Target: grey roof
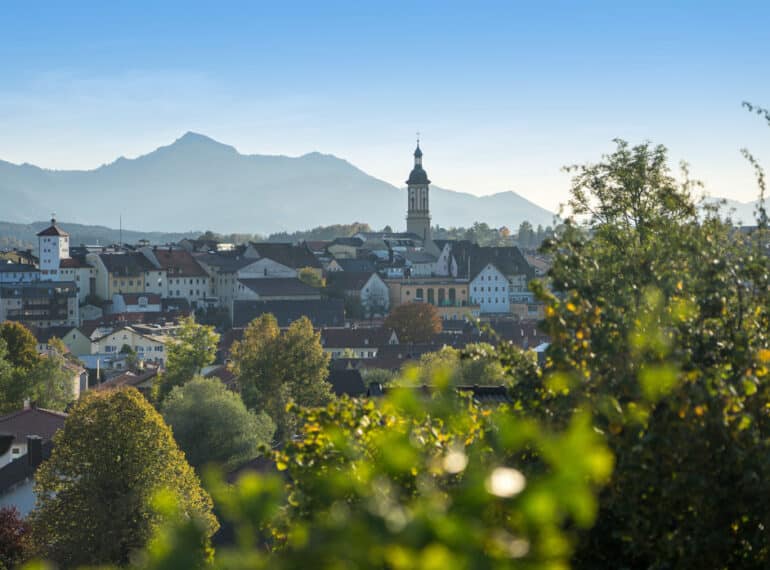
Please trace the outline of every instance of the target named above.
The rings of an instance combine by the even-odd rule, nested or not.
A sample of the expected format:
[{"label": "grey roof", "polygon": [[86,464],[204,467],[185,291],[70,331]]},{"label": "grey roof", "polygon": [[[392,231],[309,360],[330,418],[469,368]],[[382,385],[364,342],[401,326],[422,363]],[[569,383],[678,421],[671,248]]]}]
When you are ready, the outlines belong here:
[{"label": "grey roof", "polygon": [[349,370],[331,369],[327,380],[332,386],[333,392],[338,396],[347,395],[353,397],[366,396],[367,390],[362,378],[361,373],[357,370]]},{"label": "grey roof", "polygon": [[239,282],[261,297],[283,297],[296,296],[300,297],[315,296],[320,297],[319,290],[303,282],[296,278],[260,278],[256,279],[240,279]]},{"label": "grey roof", "polygon": [[468,240],[434,240],[435,244],[441,249],[448,243],[451,247],[451,253],[454,258],[458,268],[458,277],[473,279],[491,262],[503,275],[524,274],[533,278],[535,272],[517,246],[506,246],[482,247]]},{"label": "grey roof", "polygon": [[233,301],[233,327],[244,327],[256,318],[264,314],[273,314],[276,318],[280,327],[286,327],[303,316],[309,318],[315,328],[330,327],[341,327],[345,325],[344,314],[344,303],[342,299],[322,299],[317,300],[281,300],[259,301]]},{"label": "grey roof", "polygon": [[136,252],[129,252],[125,253],[100,253],[99,257],[109,272],[116,276],[134,277],[143,276],[145,272],[156,270],[154,266],[142,253]]},{"label": "grey roof", "polygon": [[413,263],[433,263],[437,261],[437,257],[429,252],[416,250],[408,250],[402,253],[404,258]]},{"label": "grey roof", "polygon": [[354,237],[339,237],[334,239],[330,245],[336,245],[334,244],[340,245],[356,247],[361,247],[364,243],[362,239]]},{"label": "grey roof", "polygon": [[52,298],[60,296],[73,297],[77,297],[77,285],[73,282],[38,282],[11,284],[0,284],[0,298],[38,298],[45,297]]},{"label": "grey roof", "polygon": [[375,265],[371,260],[363,259],[346,259],[335,259],[336,263],[341,267],[343,271],[356,272],[373,272],[377,269]]},{"label": "grey roof", "polygon": [[331,290],[340,291],[360,291],[366,284],[375,272],[336,271],[332,272],[327,275],[327,285]]},{"label": "grey roof", "polygon": [[298,269],[306,267],[318,268],[322,268],[321,263],[306,244],[295,245],[290,243],[277,243],[253,242],[249,245],[256,250],[260,257],[265,257],[286,266],[294,269]]},{"label": "grey roof", "polygon": [[380,327],[381,328],[363,328],[325,329],[321,331],[321,342],[324,347],[332,349],[376,347],[380,347],[388,345],[393,332],[392,330]]},{"label": "grey roof", "polygon": [[27,436],[39,436],[45,441],[51,440],[56,432],[63,427],[67,414],[33,406],[22,409],[0,417],[0,432],[13,435],[16,442],[24,442]]},{"label": "grey roof", "polygon": [[37,272],[39,271],[34,265],[28,264],[13,263],[11,262],[4,263],[0,262],[0,272],[5,273]]},{"label": "grey roof", "polygon": [[217,268],[220,273],[235,273],[242,268],[256,261],[256,259],[243,257],[243,251],[232,251],[212,253],[193,254],[196,260],[206,265]]}]

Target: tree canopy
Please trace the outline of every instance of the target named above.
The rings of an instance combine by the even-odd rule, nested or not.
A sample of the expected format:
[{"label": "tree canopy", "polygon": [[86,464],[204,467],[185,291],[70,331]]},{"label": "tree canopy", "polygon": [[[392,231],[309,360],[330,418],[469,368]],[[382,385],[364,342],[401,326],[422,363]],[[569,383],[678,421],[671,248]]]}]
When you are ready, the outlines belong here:
[{"label": "tree canopy", "polygon": [[172,342],[167,345],[167,355],[165,371],[160,376],[155,388],[157,400],[162,401],[174,387],[183,385],[201,372],[204,367],[214,362],[219,341],[219,336],[212,326],[197,324],[191,316],[182,320],[180,329]]},{"label": "tree canopy", "polygon": [[394,308],[387,317],[384,324],[386,328],[395,330],[401,343],[426,343],[442,330],[442,324],[436,308],[428,303],[415,303],[402,304]]},{"label": "tree canopy", "polygon": [[164,401],[162,409],[163,417],[172,429],[174,437],[191,465],[197,468],[209,463],[233,466],[256,457],[260,445],[269,445],[276,427],[265,413],[255,414],[246,408],[238,394],[226,388],[219,380],[197,377],[182,386],[175,387]]},{"label": "tree canopy", "polygon": [[118,390],[88,393],[75,404],[60,431],[55,435],[52,456],[38,468],[35,480],[37,505],[30,516],[35,553],[64,567],[75,567],[81,565],[126,564],[134,551],[143,548],[161,520],[151,503],[160,490],[170,493],[187,514],[205,519],[205,537],[210,536],[219,525],[211,513],[212,500],[200,486],[198,478],[175,443],[171,431],[156,410],[133,387]]},{"label": "tree canopy", "polygon": [[309,319],[304,317],[292,323],[285,332],[281,332],[274,316],[270,314],[255,319],[246,328],[241,341],[234,343],[232,348],[233,370],[237,377],[244,401],[249,409],[266,412],[275,422],[279,439],[291,436],[296,427],[296,417],[285,409],[291,401],[300,406],[316,406],[325,404],[332,398],[331,385],[327,382],[329,357],[320,344],[320,334],[315,332]]},{"label": "tree canopy", "polygon": [[38,361],[37,340],[30,330],[20,323],[13,321],[6,321],[0,324],[0,336],[5,342],[7,350],[5,357],[14,367],[24,369],[29,369]]}]

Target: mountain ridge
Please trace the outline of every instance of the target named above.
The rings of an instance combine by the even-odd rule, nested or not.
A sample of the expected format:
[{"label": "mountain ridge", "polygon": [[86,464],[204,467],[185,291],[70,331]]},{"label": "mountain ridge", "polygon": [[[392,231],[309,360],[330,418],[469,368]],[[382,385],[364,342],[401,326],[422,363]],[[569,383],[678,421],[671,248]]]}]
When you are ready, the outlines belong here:
[{"label": "mountain ridge", "polygon": [[[241,154],[236,148],[199,133],[188,131],[169,144],[133,158],[121,156],[111,162],[89,170],[52,170],[27,163],[15,164],[0,160],[0,195],[9,208],[0,208],[0,219],[26,224],[54,211],[63,219],[76,220],[81,223],[114,225],[120,216],[138,230],[185,231],[194,226],[221,232],[272,233],[360,219],[375,227],[401,227],[406,214],[405,190],[372,176],[343,158],[315,151],[295,157],[283,155]],[[510,190],[482,196],[431,186],[432,222],[443,227],[468,226],[477,221],[497,227],[505,225],[514,230],[524,219],[536,226],[553,224],[554,214]],[[405,160],[405,172],[411,166]]]}]

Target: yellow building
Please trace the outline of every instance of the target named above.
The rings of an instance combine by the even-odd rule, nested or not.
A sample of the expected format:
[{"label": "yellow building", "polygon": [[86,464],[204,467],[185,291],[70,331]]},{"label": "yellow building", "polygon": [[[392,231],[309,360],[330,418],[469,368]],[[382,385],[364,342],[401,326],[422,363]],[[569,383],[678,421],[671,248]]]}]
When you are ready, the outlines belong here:
[{"label": "yellow building", "polygon": [[442,319],[458,319],[479,317],[479,305],[469,304],[468,281],[441,277],[433,278],[425,278],[386,280],[389,290],[391,308],[410,302],[422,302],[430,304],[437,308],[439,315]]},{"label": "yellow building", "polygon": [[165,271],[154,266],[141,252],[111,252],[110,253],[88,254],[87,259],[88,263],[94,267],[95,288],[92,292],[102,299],[107,300],[117,293],[140,293],[149,292],[161,294],[164,292],[163,286],[165,282]]}]

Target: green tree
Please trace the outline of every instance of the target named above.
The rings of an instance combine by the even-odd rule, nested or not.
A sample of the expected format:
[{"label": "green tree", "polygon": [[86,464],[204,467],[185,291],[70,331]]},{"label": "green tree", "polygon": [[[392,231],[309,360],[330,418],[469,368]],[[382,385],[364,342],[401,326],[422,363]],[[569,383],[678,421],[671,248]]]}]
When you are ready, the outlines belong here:
[{"label": "green tree", "polygon": [[36,402],[38,406],[62,411],[74,398],[74,372],[65,359],[66,347],[57,339],[51,339],[52,350],[41,356],[36,355],[27,367],[13,367],[8,359],[3,356],[8,353],[5,347],[5,341],[0,338],[0,412],[8,412],[20,409],[23,405],[25,399]]},{"label": "green tree", "polygon": [[233,467],[257,456],[259,446],[270,444],[275,428],[272,420],[264,413],[256,414],[247,409],[238,394],[226,388],[219,380],[197,377],[182,386],[175,387],[165,400],[162,409],[163,417],[171,428],[177,442],[192,466],[198,468],[208,463],[217,463]]},{"label": "green tree", "polygon": [[[566,430],[550,431],[532,420],[505,407],[484,411],[444,387],[429,399],[413,388],[395,389],[380,401],[340,399],[322,408],[302,410],[301,432],[274,455],[277,467],[287,473],[286,479],[247,472],[234,486],[215,479],[208,482],[225,518],[233,522],[242,540],[237,548],[218,549],[213,568],[270,568],[276,570],[302,568],[383,568],[404,569],[475,568],[495,570],[522,568],[537,570],[566,568],[576,530],[590,526],[596,513],[596,491],[612,470],[612,458],[586,414],[577,415]],[[148,569],[178,568],[197,564],[189,558],[201,536],[189,521],[181,520],[157,540],[161,544],[148,554]],[[522,457],[525,449],[540,455],[540,464],[529,471]]]},{"label": "green tree", "polygon": [[243,398],[248,408],[266,412],[276,424],[278,437],[284,439],[291,437],[296,428],[296,416],[285,409],[291,401],[302,406],[316,406],[325,404],[332,398],[331,385],[327,382],[329,357],[322,348],[319,333],[314,332],[311,322],[304,317],[292,323],[286,331],[282,334],[274,315],[264,315],[251,322],[245,330],[242,341],[234,343],[232,350],[233,370],[237,377]]},{"label": "green tree", "polygon": [[444,347],[435,352],[427,353],[421,356],[419,363],[420,374],[423,382],[428,383],[430,379],[439,375],[444,375],[448,377],[453,385],[498,385],[510,382],[510,377],[505,370],[495,347],[487,343],[471,343],[461,350],[450,347]]},{"label": "green tree", "polygon": [[161,402],[174,387],[183,385],[201,372],[204,367],[214,362],[219,341],[219,336],[211,326],[197,324],[191,317],[182,320],[181,326],[176,336],[167,346],[166,368],[155,386],[156,399]]},{"label": "green tree", "polygon": [[152,499],[161,490],[171,493],[189,516],[197,516],[205,520],[205,540],[217,529],[218,523],[211,513],[212,503],[208,494],[201,488],[197,477],[174,441],[171,431],[160,416],[137,390],[131,387],[118,390],[87,393],[73,408],[62,429],[56,434],[51,458],[42,464],[36,473],[35,490],[38,503],[30,516],[33,540],[38,555],[65,567],[108,564],[125,565],[135,550],[143,548],[161,519],[152,507]]},{"label": "green tree", "polygon": [[74,369],[69,366],[63,354],[54,350],[42,356],[34,366],[23,373],[23,383],[28,389],[27,397],[36,402],[39,407],[62,411],[75,399],[75,382]]},{"label": "green tree", "polygon": [[442,324],[436,308],[428,303],[407,303],[395,307],[387,317],[384,324],[385,328],[395,330],[400,342],[405,343],[424,343],[429,341],[442,330]]},{"label": "green tree", "polygon": [[763,529],[770,523],[765,497],[770,495],[770,468],[768,438],[770,427],[765,409],[770,403],[767,381],[770,273],[767,256],[758,255],[752,238],[746,239],[712,210],[699,217],[691,192],[695,185],[684,170],[680,179],[671,174],[665,147],[646,144],[633,146],[618,140],[615,152],[594,164],[573,167],[572,210],[586,222],[582,228],[572,219],[545,249],[554,257],[549,277],[558,297],[538,288],[539,295],[547,302],[545,328],[551,339],[543,382],[514,384],[513,395],[523,408],[535,410],[555,425],[565,425],[578,407],[593,409],[595,428],[606,434],[618,466],[601,497],[597,525],[581,536],[573,563],[578,568],[616,567],[641,568],[760,568],[768,566],[770,543]]},{"label": "green tree", "polygon": [[4,339],[0,336],[0,413],[5,413],[18,408],[18,404],[23,401],[24,395],[24,386],[18,381],[18,377],[8,355],[7,345]]},{"label": "green tree", "polygon": [[524,220],[520,225],[518,230],[517,239],[518,245],[523,248],[528,248],[534,245],[535,237],[535,233],[532,226],[530,222]]},{"label": "green tree", "polygon": [[322,288],[325,284],[323,278],[313,269],[309,267],[299,269],[298,276],[299,280],[306,284],[316,288]]},{"label": "green tree", "polygon": [[0,337],[6,342],[7,352],[5,357],[15,368],[27,369],[33,366],[38,360],[37,341],[34,335],[23,325],[14,321],[7,321],[0,324]]}]

